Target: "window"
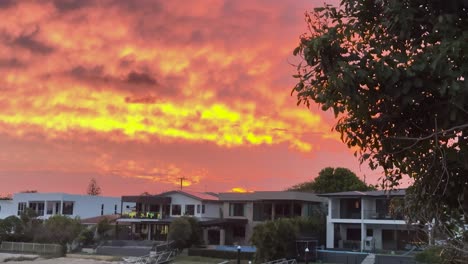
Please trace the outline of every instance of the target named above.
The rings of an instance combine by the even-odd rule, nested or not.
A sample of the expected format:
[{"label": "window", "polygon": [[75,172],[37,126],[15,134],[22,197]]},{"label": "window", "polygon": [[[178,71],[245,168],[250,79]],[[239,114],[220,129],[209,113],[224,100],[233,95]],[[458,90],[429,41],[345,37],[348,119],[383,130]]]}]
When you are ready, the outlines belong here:
[{"label": "window", "polygon": [[104,215],[104,204],[101,204],[101,215]]},{"label": "window", "polygon": [[172,207],[172,215],[181,215],[181,205],[175,204],[173,204]]},{"label": "window", "polygon": [[205,206],[203,203],[202,208],[202,214],[205,214]]},{"label": "window", "polygon": [[43,216],[44,214],[44,202],[29,202],[29,208],[33,210],[38,216]]},{"label": "window", "polygon": [[118,207],[116,204],[114,207],[114,214],[117,214],[118,209],[117,211]]},{"label": "window", "polygon": [[272,204],[270,203],[254,203],[253,206],[253,221],[260,221],[271,220],[272,218]]},{"label": "window", "polygon": [[46,209],[46,214],[49,215],[53,214],[53,212],[54,204],[51,202],[47,202]]},{"label": "window", "polygon": [[74,202],[68,202],[64,201],[63,203],[62,212],[63,215],[73,215],[73,212]]},{"label": "window", "polygon": [[197,214],[200,214],[200,204],[197,204],[196,208],[198,208],[196,210]]},{"label": "window", "polygon": [[26,208],[26,202],[22,202],[18,203],[18,210],[17,215],[21,215],[24,211]]},{"label": "window", "polygon": [[189,215],[193,216],[195,213],[195,205],[185,205],[185,215]]},{"label": "window", "polygon": [[244,204],[242,203],[230,203],[229,210],[229,216],[244,216]]}]

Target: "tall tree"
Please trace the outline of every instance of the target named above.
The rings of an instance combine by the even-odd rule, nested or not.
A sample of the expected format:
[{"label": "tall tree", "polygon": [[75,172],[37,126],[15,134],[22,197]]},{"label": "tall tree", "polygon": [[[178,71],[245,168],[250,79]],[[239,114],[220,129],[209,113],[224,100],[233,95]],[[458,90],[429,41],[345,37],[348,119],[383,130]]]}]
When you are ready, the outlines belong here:
[{"label": "tall tree", "polygon": [[87,193],[88,195],[97,196],[101,194],[101,189],[97,182],[95,178],[92,178],[88,186]]},{"label": "tall tree", "polygon": [[369,186],[358,178],[355,173],[346,168],[336,168],[328,167],[321,170],[316,178],[311,181],[302,183],[295,185],[287,190],[294,191],[308,191],[316,193],[328,193],[350,191],[366,191],[376,189],[371,186]]},{"label": "tall tree", "polygon": [[321,105],[323,110],[332,110],[338,120],[335,129],[341,133],[342,139],[349,147],[357,148],[362,162],[368,162],[371,168],[381,167],[386,174],[382,179],[382,187],[391,189],[397,186],[404,175],[411,177],[414,183],[408,196],[409,202],[416,211],[430,212],[435,219],[450,230],[462,230],[451,234],[452,241],[460,251],[467,251],[467,233],[463,244],[463,217],[468,222],[468,130],[468,55],[468,0],[440,0],[343,0],[339,8],[328,5],[306,14],[308,32],[301,37],[299,46],[294,50],[294,54],[303,57],[303,64],[298,65],[297,82],[292,92],[297,94],[298,104],[304,103],[309,106],[311,100]]}]

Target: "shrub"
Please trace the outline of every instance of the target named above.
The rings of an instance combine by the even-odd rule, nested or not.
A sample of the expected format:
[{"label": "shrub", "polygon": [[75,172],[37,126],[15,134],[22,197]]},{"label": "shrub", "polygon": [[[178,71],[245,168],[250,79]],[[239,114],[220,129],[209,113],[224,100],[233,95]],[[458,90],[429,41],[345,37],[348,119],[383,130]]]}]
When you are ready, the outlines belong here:
[{"label": "shrub", "polygon": [[442,256],[441,258],[442,248],[440,247],[430,247],[415,255],[415,260],[419,262],[429,264],[433,264],[442,263]]},{"label": "shrub", "polygon": [[190,222],[184,217],[182,217],[174,220],[170,225],[169,230],[168,239],[174,241],[175,245],[178,249],[182,249],[187,247],[189,246],[189,242],[192,234],[192,230]]}]

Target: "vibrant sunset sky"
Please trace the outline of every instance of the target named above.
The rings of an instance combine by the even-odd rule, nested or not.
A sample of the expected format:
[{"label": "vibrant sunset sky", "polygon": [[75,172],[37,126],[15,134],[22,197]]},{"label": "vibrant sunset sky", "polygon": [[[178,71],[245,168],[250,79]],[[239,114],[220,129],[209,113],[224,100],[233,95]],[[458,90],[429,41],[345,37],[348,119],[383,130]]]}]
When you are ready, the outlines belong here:
[{"label": "vibrant sunset sky", "polygon": [[139,194],[143,192],[156,193],[178,187],[180,177],[186,177],[186,188],[196,191],[227,191],[237,188],[249,190],[280,190],[315,177],[319,170],[327,166],[341,166],[349,168],[362,178],[366,174],[368,183],[377,183],[378,174],[361,165],[331,129],[335,121],[331,113],[324,113],[315,104],[310,109],[296,106],[296,99],[289,95],[295,81],[291,76],[295,70],[292,52],[305,28],[303,12],[324,4],[324,0],[311,1],[220,1],[130,1],[126,0],[20,1],[1,0],[0,5],[0,186],[1,195],[33,189],[43,192],[85,193],[90,178],[96,178],[105,195]]}]

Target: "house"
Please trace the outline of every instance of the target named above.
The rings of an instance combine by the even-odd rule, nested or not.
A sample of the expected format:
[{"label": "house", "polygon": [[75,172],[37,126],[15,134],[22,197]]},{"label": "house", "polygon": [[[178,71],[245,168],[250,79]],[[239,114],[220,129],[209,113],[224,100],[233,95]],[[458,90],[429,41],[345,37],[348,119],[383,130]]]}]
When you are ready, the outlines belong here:
[{"label": "house", "polygon": [[51,216],[56,215],[64,215],[73,218],[78,217],[84,219],[104,215],[116,214],[122,212],[122,206],[132,206],[135,204],[129,203],[122,204],[120,197],[91,196],[89,195],[80,195],[61,193],[17,193],[13,195],[12,200],[3,200],[0,204],[1,208],[0,215],[0,219],[13,215],[19,216],[28,208],[32,209],[35,212],[39,219],[47,219]]},{"label": "house", "polygon": [[126,224],[130,223],[131,228],[129,231],[131,238],[153,240],[166,240],[170,223],[175,219],[182,216],[188,216],[197,218],[201,225],[205,225],[211,221],[219,219],[220,215],[220,202],[217,196],[211,193],[194,192],[190,191],[175,190],[154,195],[122,196],[122,203],[136,203],[135,209],[126,213],[123,212],[121,218],[116,221],[120,224]]},{"label": "house", "polygon": [[281,218],[300,217],[305,217],[314,215],[320,208],[326,200],[312,193],[287,191],[257,191],[259,192],[239,193],[219,193],[219,200],[223,202],[222,210],[224,219],[231,220],[245,220],[235,225],[231,225],[226,229],[221,231],[220,244],[239,244],[243,245],[248,244],[253,233],[253,229],[256,225],[265,221]]},{"label": "house", "polygon": [[328,199],[327,232],[326,244],[327,248],[333,248],[365,251],[382,250],[401,250],[408,249],[409,245],[417,240],[420,234],[416,228],[407,224],[402,214],[392,214],[390,211],[390,200],[397,198],[404,198],[406,190],[402,189],[389,192],[383,191],[368,191],[364,192],[356,191],[320,194]]},{"label": "house", "polygon": [[309,216],[327,200],[311,193],[274,191],[243,193],[221,193],[219,194],[177,190],[154,195],[122,196],[122,202],[133,202],[137,204],[134,211],[122,214],[122,218],[118,219],[117,223],[131,223],[131,238],[153,240],[166,240],[171,222],[175,219],[182,216],[195,217],[199,222],[203,232],[203,238],[206,244],[219,245],[248,244],[255,225],[259,223],[284,217]]}]

